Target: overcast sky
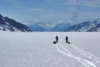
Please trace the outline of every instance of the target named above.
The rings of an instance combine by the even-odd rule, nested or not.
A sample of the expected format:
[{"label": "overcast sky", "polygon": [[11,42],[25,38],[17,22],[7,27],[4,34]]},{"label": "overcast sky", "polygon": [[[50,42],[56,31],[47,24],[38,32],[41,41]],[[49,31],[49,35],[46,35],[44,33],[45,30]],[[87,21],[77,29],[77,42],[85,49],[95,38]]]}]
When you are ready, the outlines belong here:
[{"label": "overcast sky", "polygon": [[0,0],[0,14],[3,14],[1,15],[9,17],[17,21],[27,24],[33,23],[38,21],[43,22],[50,22],[48,23],[53,22],[70,22],[71,19],[77,21],[74,23],[81,22],[89,20],[94,20],[98,18],[100,18],[100,0]]}]

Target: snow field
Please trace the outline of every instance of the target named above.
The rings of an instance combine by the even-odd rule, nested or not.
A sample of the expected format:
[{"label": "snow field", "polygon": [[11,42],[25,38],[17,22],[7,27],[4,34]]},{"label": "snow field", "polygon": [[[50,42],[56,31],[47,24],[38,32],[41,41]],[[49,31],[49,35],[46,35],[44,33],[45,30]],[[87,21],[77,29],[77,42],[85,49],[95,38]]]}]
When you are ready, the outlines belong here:
[{"label": "snow field", "polygon": [[[71,33],[63,32],[35,32],[31,33],[11,32],[0,32],[0,67],[100,67],[100,57],[99,59],[100,54],[99,49],[100,51],[100,35],[99,35],[100,33],[83,33],[85,32],[80,33],[70,32]],[[59,38],[59,43],[55,45],[55,44],[52,43],[55,39],[56,34]],[[68,36],[71,43],[70,45],[65,43],[65,37]]]}]

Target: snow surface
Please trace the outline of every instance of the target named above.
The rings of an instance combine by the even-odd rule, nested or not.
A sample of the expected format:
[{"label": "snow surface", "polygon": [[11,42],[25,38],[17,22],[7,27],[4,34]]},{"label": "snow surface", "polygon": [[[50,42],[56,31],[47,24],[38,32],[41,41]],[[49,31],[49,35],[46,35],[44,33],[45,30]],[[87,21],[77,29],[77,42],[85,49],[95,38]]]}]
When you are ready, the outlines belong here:
[{"label": "snow surface", "polygon": [[[73,32],[35,32],[31,33],[17,32],[4,32],[0,31],[0,67],[100,67],[100,34],[99,32],[95,33],[96,32],[89,33],[91,32],[85,33],[87,32],[81,32],[77,33]],[[56,34],[59,38],[59,43],[55,44],[51,43],[56,40],[55,39]],[[69,44],[65,43],[65,37],[68,36],[71,43],[72,44]]]}]

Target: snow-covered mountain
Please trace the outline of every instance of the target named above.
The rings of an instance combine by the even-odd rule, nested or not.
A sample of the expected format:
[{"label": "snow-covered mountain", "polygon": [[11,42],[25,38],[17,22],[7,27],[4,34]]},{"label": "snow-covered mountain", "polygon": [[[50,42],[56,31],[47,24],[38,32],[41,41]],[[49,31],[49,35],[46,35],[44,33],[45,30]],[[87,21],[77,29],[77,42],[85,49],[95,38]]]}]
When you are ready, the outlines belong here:
[{"label": "snow-covered mountain", "polygon": [[73,31],[74,32],[99,32],[100,30],[100,18],[98,19],[97,19],[93,21],[88,21],[78,24],[72,26],[66,29],[67,32]]},{"label": "snow-covered mountain", "polygon": [[5,31],[13,31],[13,32],[17,31],[26,32],[30,32],[31,31],[27,26],[16,21],[7,17],[2,17],[4,16],[0,15],[0,30]]},{"label": "snow-covered mountain", "polygon": [[29,27],[31,30],[38,31],[63,31],[67,28],[71,26],[71,24],[69,23],[64,23],[66,22],[62,23],[35,23],[31,25],[29,25]]},{"label": "snow-covered mountain", "polygon": [[47,31],[51,30],[51,28],[55,26],[55,24],[45,23],[35,23],[30,25],[29,24],[29,28],[32,30],[37,31]]},{"label": "snow-covered mountain", "polygon": [[51,29],[54,31],[63,31],[67,28],[71,26],[71,24],[69,23],[61,23],[56,25],[54,25],[56,26]]}]

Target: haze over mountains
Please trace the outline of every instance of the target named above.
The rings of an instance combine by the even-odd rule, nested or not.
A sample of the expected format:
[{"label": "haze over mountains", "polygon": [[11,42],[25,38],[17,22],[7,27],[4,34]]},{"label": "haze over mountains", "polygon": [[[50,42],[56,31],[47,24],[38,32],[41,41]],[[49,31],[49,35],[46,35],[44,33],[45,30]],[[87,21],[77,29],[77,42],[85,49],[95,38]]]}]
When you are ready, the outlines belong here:
[{"label": "haze over mountains", "polygon": [[66,30],[67,28],[71,26],[71,24],[69,23],[34,23],[36,24],[29,25],[29,27],[31,30],[38,31],[60,31],[58,32]]},{"label": "haze over mountains", "polygon": [[93,21],[85,21],[81,23],[73,25],[71,25],[71,23],[66,22],[68,23],[62,23],[64,22],[60,23],[38,23],[31,25],[29,25],[29,27],[31,30],[38,31],[52,31],[65,32],[99,32],[100,30],[100,18],[97,19]]}]

